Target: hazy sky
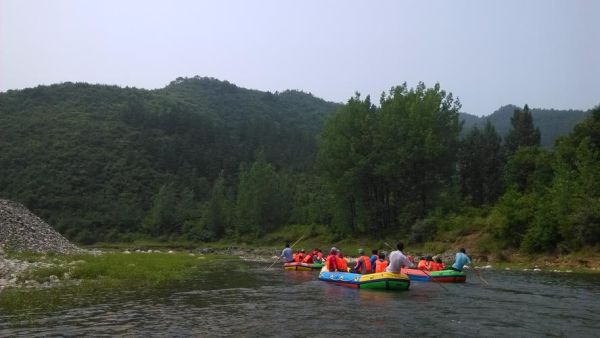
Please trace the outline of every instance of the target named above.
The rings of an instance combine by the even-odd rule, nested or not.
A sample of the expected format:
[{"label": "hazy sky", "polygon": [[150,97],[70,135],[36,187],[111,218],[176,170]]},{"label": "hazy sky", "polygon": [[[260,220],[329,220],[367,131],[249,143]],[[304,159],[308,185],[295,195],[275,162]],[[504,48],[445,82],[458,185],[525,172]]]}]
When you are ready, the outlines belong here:
[{"label": "hazy sky", "polygon": [[300,89],[326,99],[339,102],[345,101],[356,91],[379,98],[381,92],[405,81],[413,87],[421,80],[430,86],[437,82],[460,98],[465,112],[480,115],[490,114],[501,105],[510,103],[535,107],[588,109],[600,103],[600,1],[475,1],[258,1],[147,1],[119,1],[0,0],[0,91],[68,81],[78,81],[150,88],[161,88],[179,76],[210,76],[229,81],[243,87],[268,90]]}]

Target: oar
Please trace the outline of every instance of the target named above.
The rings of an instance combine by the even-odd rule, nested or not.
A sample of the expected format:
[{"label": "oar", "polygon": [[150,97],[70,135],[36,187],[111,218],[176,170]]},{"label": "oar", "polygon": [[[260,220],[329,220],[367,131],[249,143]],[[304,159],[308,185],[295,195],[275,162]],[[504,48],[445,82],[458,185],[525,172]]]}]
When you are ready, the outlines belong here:
[{"label": "oar", "polygon": [[473,271],[475,271],[475,272],[478,277],[486,286],[490,286],[490,284],[481,276],[479,272],[476,268],[473,262],[471,262],[472,268],[473,266]]},{"label": "oar", "polygon": [[[269,267],[264,270],[266,270],[270,269],[273,265],[279,261],[281,257],[281,254]],[[299,241],[305,237],[305,235],[304,235],[301,237],[295,242],[290,246],[290,249],[294,247],[294,245],[296,245]]]},{"label": "oar", "polygon": [[[440,287],[446,291],[448,291],[448,289],[446,288],[440,283],[436,281],[432,278],[430,274],[429,274],[424,270],[419,270],[421,271],[429,277],[431,281],[435,283],[435,284],[440,286]],[[384,242],[390,249],[395,250],[391,245],[386,242]]]}]

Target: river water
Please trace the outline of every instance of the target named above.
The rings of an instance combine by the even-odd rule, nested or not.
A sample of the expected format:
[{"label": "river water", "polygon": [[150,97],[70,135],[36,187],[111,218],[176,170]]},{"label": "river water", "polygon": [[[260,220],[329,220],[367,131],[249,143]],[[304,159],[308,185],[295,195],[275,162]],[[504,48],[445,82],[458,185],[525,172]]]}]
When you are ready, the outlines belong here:
[{"label": "river water", "polygon": [[[569,273],[521,272],[485,270],[480,274],[490,285],[486,285],[475,274],[469,273],[465,284],[445,284],[413,282],[408,292],[393,292],[352,289],[317,281],[318,272],[283,271],[275,268],[266,271],[264,263],[250,262],[232,259],[199,273],[183,283],[150,290],[108,291],[94,300],[93,305],[75,306],[55,313],[39,314],[26,321],[17,321],[0,312],[0,337],[13,336],[192,336],[252,336],[303,337],[363,336],[424,337],[454,336],[467,337],[540,337],[600,337],[600,276]],[[73,303],[89,304],[84,299]],[[230,271],[222,272],[224,264]]]}]

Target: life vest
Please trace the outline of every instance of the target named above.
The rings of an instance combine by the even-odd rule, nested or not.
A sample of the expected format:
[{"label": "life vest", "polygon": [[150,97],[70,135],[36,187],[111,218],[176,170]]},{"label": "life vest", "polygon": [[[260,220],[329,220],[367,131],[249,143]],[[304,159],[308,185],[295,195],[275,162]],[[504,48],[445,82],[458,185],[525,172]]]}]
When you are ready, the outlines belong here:
[{"label": "life vest", "polygon": [[385,260],[381,261],[383,260],[378,259],[375,263],[375,273],[384,272],[388,265],[388,262]]},{"label": "life vest", "polygon": [[310,255],[306,255],[302,261],[303,263],[312,264],[313,262],[313,255],[309,254]]},{"label": "life vest", "polygon": [[337,265],[337,256],[333,255],[328,255],[326,261],[326,267],[328,271],[333,272],[337,271],[338,270]]},{"label": "life vest", "polygon": [[421,270],[429,270],[429,267],[426,260],[422,259],[424,260],[420,260],[418,264],[417,268]]},{"label": "life vest", "polygon": [[431,262],[430,270],[433,271],[438,271],[442,270],[442,263],[438,263],[434,261],[435,262]]},{"label": "life vest", "polygon": [[302,262],[305,256],[304,254],[300,253],[298,253],[297,256],[297,258],[296,262]]},{"label": "life vest", "polygon": [[347,262],[345,258],[340,258],[338,255],[336,258],[336,262],[338,271],[347,272],[348,270]]},{"label": "life vest", "polygon": [[367,256],[362,256],[358,259],[362,259],[363,261],[362,269],[361,273],[364,274],[372,273],[371,272],[371,265],[370,258]]},{"label": "life vest", "polygon": [[294,253],[293,256],[293,260],[294,262],[298,262],[298,253]]}]

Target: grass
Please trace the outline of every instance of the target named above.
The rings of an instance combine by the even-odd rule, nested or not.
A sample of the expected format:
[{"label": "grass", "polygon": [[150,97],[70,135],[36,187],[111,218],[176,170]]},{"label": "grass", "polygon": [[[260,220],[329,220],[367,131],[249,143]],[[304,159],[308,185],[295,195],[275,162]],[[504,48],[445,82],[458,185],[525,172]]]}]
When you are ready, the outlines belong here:
[{"label": "grass", "polygon": [[0,292],[0,308],[3,312],[15,315],[19,321],[37,312],[45,313],[55,311],[75,304],[80,305],[79,301],[84,299],[88,302],[94,302],[98,295],[131,290],[142,290],[155,289],[175,283],[184,281],[205,266],[217,262],[223,256],[192,256],[187,253],[133,253],[129,254],[121,253],[107,253],[100,255],[45,255],[26,253],[11,254],[11,257],[25,260],[53,264],[39,268],[29,270],[21,278],[43,282],[48,280],[51,275],[57,276],[62,280],[67,272],[70,276],[70,280],[78,283],[68,283],[47,289],[10,289]]}]

